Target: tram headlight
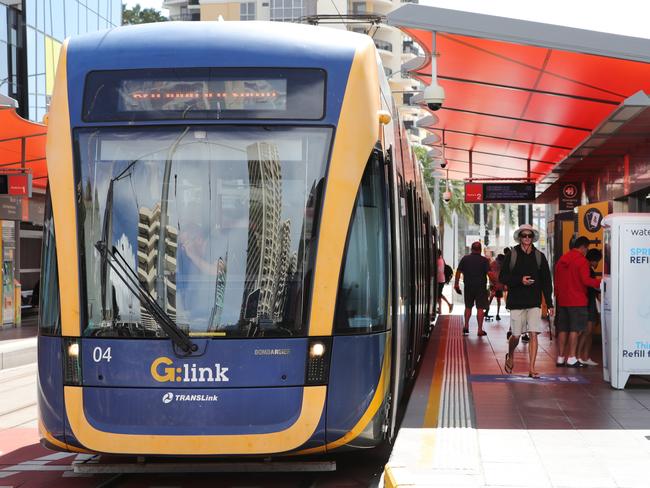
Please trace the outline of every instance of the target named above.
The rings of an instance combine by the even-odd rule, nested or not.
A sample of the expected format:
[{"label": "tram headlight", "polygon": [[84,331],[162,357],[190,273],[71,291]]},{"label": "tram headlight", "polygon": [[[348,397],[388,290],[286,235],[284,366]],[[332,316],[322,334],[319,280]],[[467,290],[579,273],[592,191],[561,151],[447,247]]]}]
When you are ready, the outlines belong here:
[{"label": "tram headlight", "polygon": [[325,346],[323,343],[319,342],[315,342],[311,344],[310,349],[310,356],[311,358],[322,357],[325,352]]},{"label": "tram headlight", "polygon": [[319,385],[327,383],[329,375],[329,369],[331,353],[331,338],[311,338],[308,344],[308,353],[305,380],[305,385]]},{"label": "tram headlight", "polygon": [[78,357],[79,355],[79,344],[75,342],[68,345],[68,356],[74,357]]},{"label": "tram headlight", "polygon": [[82,381],[79,338],[64,338],[63,350],[64,360],[64,384],[70,386],[81,386]]}]

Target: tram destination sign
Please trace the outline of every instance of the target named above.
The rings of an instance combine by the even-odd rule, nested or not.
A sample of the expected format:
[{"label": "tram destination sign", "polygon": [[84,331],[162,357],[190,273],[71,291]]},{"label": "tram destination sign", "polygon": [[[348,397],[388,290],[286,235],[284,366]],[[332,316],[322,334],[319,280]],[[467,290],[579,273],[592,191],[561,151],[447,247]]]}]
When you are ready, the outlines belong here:
[{"label": "tram destination sign", "polygon": [[465,203],[532,203],[535,199],[535,183],[517,183],[506,182],[502,183],[465,183]]}]

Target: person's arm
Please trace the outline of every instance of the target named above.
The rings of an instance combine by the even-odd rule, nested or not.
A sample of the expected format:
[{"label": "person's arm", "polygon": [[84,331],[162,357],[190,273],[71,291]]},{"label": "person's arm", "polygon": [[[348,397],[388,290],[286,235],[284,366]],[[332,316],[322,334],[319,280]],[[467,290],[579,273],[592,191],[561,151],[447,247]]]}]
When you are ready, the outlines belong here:
[{"label": "person's arm", "polygon": [[545,255],[542,253],[542,261],[541,266],[540,275],[542,290],[548,309],[550,310],[554,308],[553,303],[553,293],[552,280],[550,272],[550,268],[547,260]]},{"label": "person's arm", "polygon": [[455,275],[454,289],[459,293],[461,293],[460,288],[459,282],[463,267],[464,262],[464,258],[462,258],[458,265]]},{"label": "person's arm", "polygon": [[590,272],[590,268],[589,263],[586,259],[583,261],[581,261],[580,266],[578,270],[580,279],[584,286],[599,289],[600,287],[601,280],[596,278],[592,278]]}]

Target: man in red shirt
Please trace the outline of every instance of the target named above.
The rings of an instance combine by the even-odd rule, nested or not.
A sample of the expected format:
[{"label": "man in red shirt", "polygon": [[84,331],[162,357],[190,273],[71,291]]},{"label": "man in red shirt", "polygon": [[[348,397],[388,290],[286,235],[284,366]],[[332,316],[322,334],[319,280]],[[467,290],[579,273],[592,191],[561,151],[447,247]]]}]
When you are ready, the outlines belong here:
[{"label": "man in red shirt", "polygon": [[[581,236],[575,240],[573,248],[563,255],[555,265],[555,290],[557,307],[556,324],[558,332],[558,356],[556,366],[579,367],[585,366],[576,358],[576,350],[579,333],[585,330],[588,319],[588,288],[600,288],[600,279],[591,278],[589,263],[585,257],[589,244],[588,238]],[[568,336],[568,351],[566,351],[567,345],[567,334]]]}]

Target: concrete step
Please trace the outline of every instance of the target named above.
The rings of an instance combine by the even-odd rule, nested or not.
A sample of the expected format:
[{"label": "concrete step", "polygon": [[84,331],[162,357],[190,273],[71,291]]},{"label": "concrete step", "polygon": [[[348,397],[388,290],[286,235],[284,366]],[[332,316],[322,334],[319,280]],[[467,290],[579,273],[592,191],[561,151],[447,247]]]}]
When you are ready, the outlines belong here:
[{"label": "concrete step", "polygon": [[36,362],[37,358],[37,337],[30,337],[21,339],[9,340],[0,342],[0,370],[5,369],[13,368]]}]

